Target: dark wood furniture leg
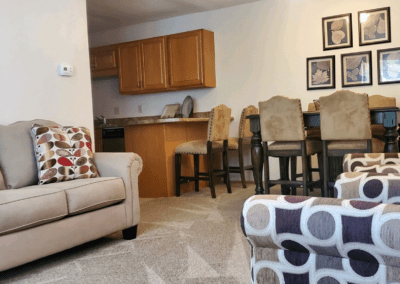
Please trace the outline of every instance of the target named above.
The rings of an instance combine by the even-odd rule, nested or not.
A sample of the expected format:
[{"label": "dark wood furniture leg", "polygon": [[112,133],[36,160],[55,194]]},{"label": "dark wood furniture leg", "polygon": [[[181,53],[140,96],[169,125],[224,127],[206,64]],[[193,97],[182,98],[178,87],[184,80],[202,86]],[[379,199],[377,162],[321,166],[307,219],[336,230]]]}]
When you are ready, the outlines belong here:
[{"label": "dark wood furniture leg", "polygon": [[270,186],[269,179],[270,181],[269,172],[269,158],[267,154],[268,148],[268,146],[266,142],[263,146],[263,152],[264,158],[263,156],[264,166],[264,174],[265,188],[265,192],[266,194],[270,194]]},{"label": "dark wood furniture leg", "polygon": [[175,154],[175,184],[176,196],[179,197],[180,195],[180,186],[181,168],[181,154]]},{"label": "dark wood furniture leg", "polygon": [[305,140],[301,142],[302,157],[303,183],[303,196],[308,196],[308,175],[309,177],[308,170],[309,170],[308,161],[306,150],[306,142]]},{"label": "dark wood furniture leg", "polygon": [[[253,173],[255,185],[256,185],[255,190],[255,194],[264,194],[264,190],[262,182],[262,174],[263,158],[264,158],[262,142],[261,133],[260,122],[259,115],[250,115],[245,118],[250,118],[250,130],[253,134],[251,141],[251,158],[253,166]],[[269,194],[269,190],[267,193]]]},{"label": "dark wood furniture leg", "polygon": [[[287,180],[289,179],[288,172],[288,165],[289,157],[279,157],[280,176],[280,179],[283,180]],[[290,195],[290,187],[287,185],[281,185],[281,194],[284,195]]]},{"label": "dark wood furniture leg", "polygon": [[127,240],[131,240],[136,238],[137,234],[137,229],[138,225],[134,225],[136,226],[133,226],[129,228],[122,230],[123,238],[123,239]]},{"label": "dark wood furniture leg", "polygon": [[209,141],[207,143],[207,166],[209,181],[209,185],[211,192],[212,198],[216,198],[216,196],[214,184],[213,179],[214,179],[213,170],[213,158],[212,147],[212,143],[213,142]]},{"label": "dark wood furniture leg", "polygon": [[199,176],[199,156],[200,155],[196,154],[194,156],[194,168],[195,184],[195,191],[198,192],[199,190],[199,178],[198,180]]},{"label": "dark wood furniture leg", "polygon": [[[291,171],[290,175],[291,177],[291,181],[296,181],[297,175],[297,156],[291,156],[290,159],[290,167]],[[291,191],[292,189],[292,195],[297,195],[297,188],[296,186],[292,186]]]},{"label": "dark wood furniture leg", "polygon": [[239,167],[240,173],[242,185],[243,188],[247,188],[246,183],[245,177],[245,173],[243,157],[243,138],[239,138],[238,141],[238,149]]},{"label": "dark wood furniture leg", "polygon": [[323,185],[321,188],[321,196],[324,197],[325,197],[326,193],[328,193],[328,170],[329,172],[328,163],[327,146],[327,142],[326,140],[322,140],[323,154]]},{"label": "dark wood furniture leg", "polygon": [[228,152],[228,140],[224,140],[223,143],[223,170],[225,173],[224,177],[225,177],[226,182],[225,183],[227,187],[227,191],[228,193],[232,193],[231,189],[229,171]]}]

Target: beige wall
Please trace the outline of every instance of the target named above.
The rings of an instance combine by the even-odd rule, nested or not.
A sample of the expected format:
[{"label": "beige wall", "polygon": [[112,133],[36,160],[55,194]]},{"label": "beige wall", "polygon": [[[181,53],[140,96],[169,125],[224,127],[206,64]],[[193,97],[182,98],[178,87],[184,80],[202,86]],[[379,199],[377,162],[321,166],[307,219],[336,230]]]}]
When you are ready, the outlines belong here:
[{"label": "beige wall", "polygon": [[[396,36],[400,31],[400,6],[397,0],[367,0],[363,1],[349,0],[265,0],[215,11],[195,14],[98,33],[90,34],[89,39],[91,47],[164,35],[202,28],[208,29],[215,32],[217,88],[213,89],[206,89],[147,95],[123,96],[118,93],[118,83],[117,79],[98,80],[93,82],[94,114],[109,117],[123,117],[161,114],[165,104],[181,103],[187,94],[195,99],[195,111],[208,111],[214,106],[223,103],[232,108],[232,114],[235,118],[230,130],[232,136],[237,136],[239,118],[242,108],[251,104],[256,104],[277,94],[301,98],[304,110],[313,99],[332,93],[334,89],[306,91],[306,57],[336,55],[336,90],[341,89],[340,54],[345,53],[372,50],[373,86],[350,88],[356,92],[365,92],[372,95],[377,93],[388,96],[395,96],[400,100],[398,93],[399,84],[377,85],[376,50],[395,47],[400,47],[400,37]],[[358,28],[357,11],[391,6],[392,43],[358,47]],[[321,18],[345,13],[352,13],[353,21],[353,48],[340,49],[331,51],[323,51]],[[113,107],[119,107],[121,115],[114,115]],[[138,113],[138,103],[143,105],[143,114]],[[277,173],[277,162],[273,166]]]},{"label": "beige wall", "polygon": [[[24,0],[15,0],[11,1],[2,1],[0,12],[1,40],[0,48],[1,60],[0,75],[1,79],[0,88],[0,124],[7,124],[21,120],[29,120],[37,118],[51,119],[62,124],[83,125],[93,129],[93,115],[89,63],[86,6],[86,0],[51,1],[47,0],[28,1]],[[76,71],[73,77],[62,77],[58,75],[57,69],[59,64],[64,62],[72,65]]]}]

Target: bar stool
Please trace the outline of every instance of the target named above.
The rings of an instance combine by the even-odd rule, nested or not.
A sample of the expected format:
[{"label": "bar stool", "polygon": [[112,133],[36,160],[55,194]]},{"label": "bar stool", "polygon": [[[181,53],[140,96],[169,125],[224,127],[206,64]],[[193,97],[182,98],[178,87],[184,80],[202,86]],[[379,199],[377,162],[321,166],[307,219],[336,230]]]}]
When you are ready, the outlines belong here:
[{"label": "bar stool", "polygon": [[[231,188],[229,176],[228,155],[227,156],[228,146],[229,128],[231,113],[231,109],[223,105],[219,105],[211,110],[208,126],[207,140],[198,140],[186,142],[179,145],[175,148],[175,172],[176,196],[180,196],[180,186],[181,184],[193,181],[195,182],[195,191],[199,191],[199,180],[204,180],[209,181],[209,185],[211,192],[212,198],[216,198],[215,189],[213,179],[218,176],[223,176],[226,183],[228,193],[231,193]],[[181,154],[194,155],[194,176],[181,176]],[[217,170],[213,169],[213,152],[222,152],[223,162],[223,170]],[[207,159],[207,173],[199,172],[199,155],[206,155]]]},{"label": "bar stool", "polygon": [[[322,151],[322,147],[321,142],[316,139],[306,139],[304,128],[303,116],[300,99],[293,99],[282,96],[275,96],[270,99],[259,103],[260,115],[261,133],[264,150],[264,170],[266,193],[270,194],[270,186],[277,184],[282,184],[282,194],[288,194],[286,191],[287,186],[298,187],[303,186],[303,195],[308,195],[308,186],[318,182],[309,182],[308,173],[308,161],[307,157]],[[269,156],[282,158],[302,156],[302,181],[290,180],[287,171],[280,180],[270,180],[269,173]],[[268,142],[274,142],[269,145]]]},{"label": "bar stool", "polygon": [[[374,149],[374,152],[378,150],[383,151],[384,146],[384,142],[378,139],[372,138],[371,131],[370,114],[368,102],[368,94],[360,94],[345,90],[340,90],[328,96],[319,97],[320,107],[321,134],[323,149],[323,175],[324,187],[322,190],[322,197],[326,193],[333,197],[333,193],[328,189],[333,187],[334,180],[343,170],[342,166],[343,156],[349,153],[371,153]],[[341,157],[334,170],[329,168],[328,157]],[[333,173],[329,179],[329,172]]]},{"label": "bar stool", "polygon": [[230,173],[240,173],[242,186],[242,187],[246,189],[245,170],[253,170],[253,165],[244,165],[243,149],[245,145],[250,145],[251,141],[252,133],[250,130],[250,121],[245,117],[252,114],[259,114],[258,110],[255,106],[251,105],[243,109],[241,115],[239,125],[239,138],[229,137],[228,144],[228,150],[237,151],[238,155],[239,166],[230,166],[229,169]]}]

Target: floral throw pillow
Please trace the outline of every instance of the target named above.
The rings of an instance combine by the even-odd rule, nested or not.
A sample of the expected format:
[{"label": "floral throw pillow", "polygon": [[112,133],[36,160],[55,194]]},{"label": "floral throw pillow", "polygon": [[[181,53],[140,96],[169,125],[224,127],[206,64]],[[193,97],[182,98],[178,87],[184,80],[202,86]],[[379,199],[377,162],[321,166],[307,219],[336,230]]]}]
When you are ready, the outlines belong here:
[{"label": "floral throw pillow", "polygon": [[60,126],[45,126],[34,124],[31,127],[31,133],[34,145],[38,171],[39,184],[44,184],[64,181],[81,178],[94,178],[99,176],[98,172],[93,160],[92,143],[89,130],[84,127]]}]

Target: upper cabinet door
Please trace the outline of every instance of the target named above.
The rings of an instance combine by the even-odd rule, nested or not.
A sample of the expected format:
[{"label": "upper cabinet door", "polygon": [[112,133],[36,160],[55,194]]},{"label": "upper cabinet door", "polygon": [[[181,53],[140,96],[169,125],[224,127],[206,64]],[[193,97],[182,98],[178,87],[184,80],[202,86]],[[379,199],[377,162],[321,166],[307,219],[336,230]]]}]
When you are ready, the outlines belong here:
[{"label": "upper cabinet door", "polygon": [[166,62],[166,37],[159,37],[146,40],[142,40],[140,43],[141,47],[142,64],[142,68],[143,90],[154,90],[167,89],[168,83],[167,85]]},{"label": "upper cabinet door", "polygon": [[108,46],[96,47],[90,49],[90,62],[91,74],[92,78],[108,76],[113,76],[118,75],[116,47],[115,45],[110,45]]},{"label": "upper cabinet door", "polygon": [[95,60],[94,65],[95,63],[95,69],[103,69],[116,68],[117,66],[115,52],[115,50],[109,50],[107,51],[95,53]]},{"label": "upper cabinet door", "polygon": [[138,91],[142,90],[142,79],[140,47],[140,42],[133,42],[131,43],[123,44],[119,45],[118,49],[119,59],[119,88],[121,93],[126,93]]},{"label": "upper cabinet door", "polygon": [[202,41],[201,30],[197,30],[195,31],[187,32],[168,36],[169,62],[169,70],[170,86],[174,87],[199,85],[203,85],[203,74]]}]

